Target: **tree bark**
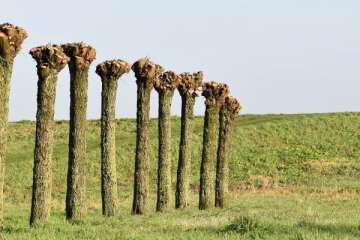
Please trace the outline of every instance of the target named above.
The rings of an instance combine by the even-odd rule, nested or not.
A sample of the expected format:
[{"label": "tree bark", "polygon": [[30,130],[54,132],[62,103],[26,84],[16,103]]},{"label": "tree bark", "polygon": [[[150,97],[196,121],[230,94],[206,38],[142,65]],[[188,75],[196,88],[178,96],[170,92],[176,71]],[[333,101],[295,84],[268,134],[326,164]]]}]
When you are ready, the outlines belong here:
[{"label": "tree bark", "polygon": [[87,72],[76,72],[69,70],[71,71],[70,98],[70,119],[69,142],[69,156],[67,184],[66,207],[66,215],[68,219],[82,220],[86,215],[85,180],[85,171],[86,149],[86,127],[87,91],[88,85],[87,76]]},{"label": "tree bark", "polygon": [[35,154],[34,160],[33,181],[33,197],[30,223],[33,224],[38,221],[43,222],[47,220],[50,214],[51,202],[52,161],[53,143],[54,111],[56,84],[57,78],[56,74],[52,74],[46,77],[42,77],[40,72],[39,76],[38,87],[38,95],[37,99],[38,103],[38,107],[36,125]]},{"label": "tree bark", "polygon": [[87,122],[86,117],[87,107],[88,73],[89,65],[95,58],[96,53],[94,49],[81,43],[63,45],[64,52],[70,57],[69,65],[70,77],[70,118],[69,141],[68,171],[67,176],[66,210],[66,218],[70,220],[82,220],[86,215],[86,194],[85,172],[86,150],[86,128]]},{"label": "tree bark", "polygon": [[150,99],[151,92],[155,80],[159,74],[159,73],[163,71],[159,65],[154,64],[147,59],[141,59],[133,64],[132,69],[135,73],[137,80],[137,126],[136,149],[135,161],[134,184],[134,192],[133,199],[132,214],[144,214],[147,210],[147,203],[149,183],[149,169],[150,161],[149,157],[150,153],[149,138],[149,121]]},{"label": "tree bark", "polygon": [[115,216],[116,212],[117,204],[117,187],[116,166],[116,162],[115,158],[116,154],[115,141],[115,130],[116,126],[115,113],[115,107],[117,84],[117,80],[113,79],[108,81],[103,81],[102,88],[101,127],[101,181],[102,203],[102,209],[103,215],[108,216]]},{"label": "tree bark", "polygon": [[207,209],[213,206],[213,200],[212,196],[213,192],[213,176],[214,164],[216,156],[216,145],[217,141],[216,136],[219,110],[217,106],[208,105],[206,108],[204,120],[203,143],[202,159],[201,163],[200,178],[200,190],[199,205],[199,209]]},{"label": "tree bark", "polygon": [[102,205],[102,213],[106,216],[115,216],[117,211],[118,194],[117,189],[116,158],[115,134],[116,128],[115,110],[116,106],[116,95],[118,83],[117,81],[124,72],[129,72],[130,68],[129,64],[120,60],[115,60],[113,61],[106,61],[98,65],[96,71],[101,76],[102,82],[102,95],[101,118],[101,183]]},{"label": "tree bark", "polygon": [[175,208],[186,208],[189,204],[188,200],[189,184],[189,180],[191,160],[192,138],[193,132],[192,128],[192,124],[194,116],[194,109],[197,88],[201,85],[203,77],[203,72],[198,72],[193,74],[185,73],[181,74],[180,77],[181,79],[178,88],[182,100],[181,117],[181,132],[179,150],[179,155],[177,173],[177,177],[175,199]]},{"label": "tree bark", "polygon": [[1,105],[0,112],[0,230],[2,230],[4,225],[3,215],[4,199],[4,191],[3,193],[4,186],[5,164],[5,158],[7,139],[8,116],[9,108],[10,85],[11,79],[14,59],[21,48],[21,44],[27,36],[26,31],[20,27],[14,26],[8,23],[4,24],[0,24],[0,107]]},{"label": "tree bark", "polygon": [[161,212],[169,209],[171,202],[171,108],[172,100],[175,88],[177,87],[179,78],[174,72],[170,71],[163,73],[155,83],[155,88],[159,95],[158,128],[158,142],[159,146],[158,151],[158,168],[157,191],[157,199],[156,210]]},{"label": "tree bark", "polygon": [[175,208],[184,208],[188,206],[189,179],[191,159],[192,139],[193,132],[192,128],[192,124],[194,117],[194,111],[195,97],[183,95],[182,98],[181,121],[181,133],[179,149],[179,157],[177,173],[176,194],[175,199],[176,197]]},{"label": "tree bark", "polygon": [[2,58],[0,58],[0,106],[1,104],[0,113],[0,231],[3,227],[3,222],[4,224],[3,217],[4,196],[3,189],[4,184],[5,164],[5,158],[7,138],[8,117],[9,103],[10,85],[12,70],[13,63],[6,61]]},{"label": "tree bark", "polygon": [[213,206],[214,197],[212,197],[213,191],[213,186],[214,176],[213,171],[216,158],[217,133],[217,129],[220,109],[224,102],[229,90],[227,84],[221,84],[214,82],[210,82],[203,85],[203,90],[202,94],[206,99],[205,103],[206,107],[204,121],[203,144],[202,159],[201,163],[200,176],[199,203],[199,209],[202,210],[207,209]]},{"label": "tree bark", "polygon": [[170,207],[171,180],[171,103],[173,95],[173,92],[159,93],[159,100],[158,139],[159,143],[158,156],[158,170],[157,193],[157,200],[156,211],[164,211]]},{"label": "tree bark", "polygon": [[146,212],[147,199],[148,195],[149,167],[150,162],[149,155],[149,122],[150,100],[150,95],[152,87],[148,87],[143,84],[138,84],[137,95],[137,129],[136,152],[135,168],[134,185],[133,214],[142,214]]},{"label": "tree bark", "polygon": [[219,120],[220,120],[219,134],[218,143],[217,160],[215,188],[215,207],[222,208],[228,206],[228,177],[229,173],[228,164],[228,160],[231,143],[232,135],[233,131],[234,121],[240,109],[240,104],[235,98],[231,97],[226,97],[225,104],[221,107]]},{"label": "tree bark", "polygon": [[30,219],[30,225],[34,225],[46,222],[50,214],[51,204],[52,168],[53,139],[54,117],[54,108],[56,93],[56,85],[58,72],[62,70],[67,63],[68,59],[62,51],[60,47],[47,45],[43,47],[33,48],[30,53],[37,62],[38,84],[37,103],[36,126],[36,132],[34,156],[33,181],[31,214]]}]

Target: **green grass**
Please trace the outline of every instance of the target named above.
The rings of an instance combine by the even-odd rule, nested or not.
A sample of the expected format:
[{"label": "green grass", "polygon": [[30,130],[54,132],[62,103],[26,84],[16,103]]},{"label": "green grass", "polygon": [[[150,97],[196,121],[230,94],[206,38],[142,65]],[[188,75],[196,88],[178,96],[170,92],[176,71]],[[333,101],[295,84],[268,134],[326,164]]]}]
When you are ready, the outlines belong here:
[{"label": "green grass", "polygon": [[[242,115],[236,122],[230,158],[230,184],[231,192],[230,207],[224,210],[214,209],[207,211],[197,211],[197,193],[201,155],[203,118],[199,117],[195,118],[191,187],[192,191],[190,208],[183,211],[174,210],[161,214],[155,213],[155,194],[157,151],[157,119],[151,120],[151,197],[149,214],[145,216],[130,216],[131,207],[135,141],[135,119],[120,119],[117,124],[117,159],[120,212],[118,217],[108,219],[101,217],[100,178],[100,128],[99,121],[89,121],[87,135],[87,194],[89,213],[86,221],[78,223],[67,223],[64,216],[64,208],[66,188],[68,121],[60,121],[56,123],[53,163],[53,210],[49,223],[45,226],[32,229],[28,226],[31,196],[33,156],[35,128],[34,122],[24,121],[10,124],[6,164],[5,185],[5,229],[2,236],[6,239],[209,239],[360,239],[360,113],[331,113],[325,114],[279,115]],[[180,118],[173,118],[173,181],[174,185],[178,151]]]}]

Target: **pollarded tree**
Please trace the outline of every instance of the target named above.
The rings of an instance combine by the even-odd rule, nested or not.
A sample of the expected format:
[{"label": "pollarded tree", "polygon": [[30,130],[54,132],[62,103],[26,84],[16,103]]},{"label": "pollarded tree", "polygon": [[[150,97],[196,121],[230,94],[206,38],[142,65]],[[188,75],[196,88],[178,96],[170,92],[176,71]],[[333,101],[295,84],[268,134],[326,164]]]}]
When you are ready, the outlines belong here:
[{"label": "pollarded tree", "polygon": [[214,197],[212,196],[213,192],[213,182],[214,178],[213,173],[214,167],[214,163],[216,159],[216,148],[217,142],[216,138],[219,115],[219,111],[225,100],[225,99],[229,92],[228,85],[215,82],[206,82],[208,83],[203,84],[202,91],[202,95],[206,98],[205,102],[206,108],[204,120],[203,145],[201,166],[200,173],[199,205],[199,209],[203,210],[209,208],[213,206]]},{"label": "pollarded tree", "polygon": [[131,66],[135,74],[137,86],[137,126],[136,149],[135,163],[134,182],[134,192],[133,199],[132,214],[142,214],[146,213],[149,183],[149,167],[150,161],[149,157],[150,153],[149,138],[149,120],[150,100],[150,96],[154,83],[159,75],[164,71],[161,66],[153,63],[148,58],[144,58],[137,61]]},{"label": "pollarded tree", "polygon": [[68,64],[70,73],[70,118],[69,141],[68,171],[67,176],[66,210],[66,218],[73,220],[80,220],[84,218],[86,214],[86,201],[85,194],[86,190],[85,179],[86,142],[86,136],[85,134],[87,121],[86,120],[87,101],[88,79],[88,73],[89,67],[96,56],[96,50],[90,46],[83,43],[71,43],[69,44],[62,45],[63,50],[70,59]]},{"label": "pollarded tree", "polygon": [[170,207],[171,199],[171,107],[174,91],[177,87],[179,82],[179,77],[174,72],[168,71],[159,76],[159,77],[155,82],[154,86],[159,95],[158,126],[158,139],[159,143],[158,154],[158,168],[157,191],[157,198],[156,211],[164,211]]},{"label": "pollarded tree", "polygon": [[201,86],[203,78],[203,74],[201,71],[193,74],[186,73],[180,74],[180,82],[178,86],[178,90],[181,96],[182,101],[181,114],[181,133],[179,149],[179,156],[177,172],[176,190],[175,199],[175,208],[184,208],[188,206],[189,176],[191,161],[192,137],[193,132],[192,128],[192,124],[194,116],[194,112],[195,98],[198,96],[196,90]]},{"label": "pollarded tree", "polygon": [[46,222],[50,214],[51,204],[51,198],[52,172],[51,167],[52,163],[53,141],[54,113],[54,108],[56,92],[56,85],[58,73],[65,67],[69,60],[69,59],[63,52],[61,47],[56,45],[47,45],[31,49],[30,53],[37,63],[38,84],[37,103],[36,126],[36,132],[34,156],[33,181],[31,214],[30,221],[30,225]]},{"label": "pollarded tree", "polygon": [[8,23],[0,24],[0,107],[0,174],[0,231],[3,227],[3,203],[4,199],[3,188],[4,184],[5,164],[5,154],[7,138],[8,112],[9,99],[10,89],[10,84],[12,73],[14,59],[20,50],[21,49],[21,45],[27,36],[26,30]]},{"label": "pollarded tree", "polygon": [[225,98],[225,102],[220,110],[219,122],[220,121],[219,133],[218,144],[217,159],[215,189],[215,207],[223,208],[227,206],[228,198],[228,157],[230,149],[233,129],[234,121],[238,115],[241,107],[239,101],[233,97],[229,96]]},{"label": "pollarded tree", "polygon": [[115,139],[116,121],[115,117],[116,97],[117,88],[118,84],[118,80],[124,73],[128,73],[130,70],[130,66],[127,62],[120,60],[113,60],[109,61],[106,61],[96,66],[96,73],[101,77],[102,85],[102,94],[101,117],[101,183],[102,205],[102,213],[106,216],[115,216],[117,211],[117,203],[118,199],[116,165],[116,152]]}]

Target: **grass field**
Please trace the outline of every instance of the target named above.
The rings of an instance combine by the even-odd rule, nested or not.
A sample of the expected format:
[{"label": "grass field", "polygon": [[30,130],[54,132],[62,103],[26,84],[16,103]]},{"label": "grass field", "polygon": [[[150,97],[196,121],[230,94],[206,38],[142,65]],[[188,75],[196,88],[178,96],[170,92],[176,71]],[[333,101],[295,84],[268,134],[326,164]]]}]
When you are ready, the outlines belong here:
[{"label": "grass field", "polygon": [[[199,117],[195,119],[191,187],[193,194],[190,208],[184,211],[174,210],[161,214],[155,213],[155,190],[157,151],[157,119],[151,120],[151,185],[152,191],[149,212],[146,216],[131,216],[132,187],[135,141],[135,119],[120,119],[117,125],[117,159],[120,213],[118,217],[107,219],[101,216],[100,187],[100,128],[99,121],[89,121],[87,135],[87,194],[89,213],[86,221],[69,223],[65,220],[64,209],[66,186],[68,121],[56,122],[55,143],[53,162],[53,211],[48,225],[32,229],[28,225],[30,210],[34,140],[35,126],[33,122],[25,121],[10,124],[8,149],[6,162],[5,191],[6,195],[5,208],[5,229],[1,236],[5,239],[195,239],[289,239],[293,240],[314,239],[360,239],[360,113],[331,113],[327,114],[282,115],[243,115],[237,120],[230,157],[230,184],[231,192],[230,207],[224,210],[214,209],[206,211],[197,210],[197,193],[201,152],[203,119]],[[175,176],[178,151],[180,119],[173,118],[173,176]]]}]

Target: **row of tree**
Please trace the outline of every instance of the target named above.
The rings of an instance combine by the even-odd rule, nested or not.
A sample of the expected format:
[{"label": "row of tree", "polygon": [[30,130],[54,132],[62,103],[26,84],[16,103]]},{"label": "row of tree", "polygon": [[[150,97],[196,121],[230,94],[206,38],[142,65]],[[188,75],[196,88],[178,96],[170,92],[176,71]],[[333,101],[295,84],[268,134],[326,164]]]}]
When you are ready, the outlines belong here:
[{"label": "row of tree", "polygon": [[[153,88],[158,92],[159,100],[158,137],[159,141],[158,156],[157,199],[156,210],[163,211],[171,207],[171,105],[174,92],[177,88],[182,100],[181,121],[181,132],[175,196],[175,208],[186,208],[189,204],[189,174],[191,162],[192,130],[195,100],[200,89],[206,104],[203,139],[203,148],[200,174],[199,209],[206,209],[213,206],[220,207],[226,206],[228,187],[228,156],[234,120],[239,113],[240,105],[236,99],[229,96],[229,87],[225,84],[210,82],[203,83],[203,72],[175,74],[171,71],[165,71],[160,65],[152,63],[148,58],[137,60],[131,67],[127,62],[120,60],[110,60],[97,65],[96,72],[101,78],[102,84],[101,129],[101,177],[102,211],[105,216],[116,216],[118,200],[116,168],[115,123],[115,105],[118,79],[132,69],[135,74],[137,86],[137,129],[134,176],[134,188],[132,214],[142,214],[146,213],[149,190],[149,168],[150,162],[149,123],[150,95]],[[29,53],[37,63],[38,86],[32,198],[30,225],[46,222],[50,214],[52,173],[51,168],[53,145],[54,107],[56,92],[57,74],[68,64],[70,74],[70,119],[66,207],[66,218],[70,220],[82,220],[86,214],[85,178],[86,144],[85,140],[88,79],[88,70],[96,55],[95,49],[83,43],[72,43],[61,45],[48,45],[32,48]],[[25,30],[7,23],[0,25],[0,103],[2,107],[0,111],[0,226],[3,226],[3,195],[5,142],[8,117],[8,101],[13,61],[27,35]],[[216,162],[216,180],[212,178]]]}]

